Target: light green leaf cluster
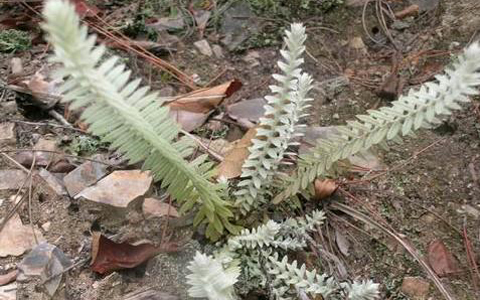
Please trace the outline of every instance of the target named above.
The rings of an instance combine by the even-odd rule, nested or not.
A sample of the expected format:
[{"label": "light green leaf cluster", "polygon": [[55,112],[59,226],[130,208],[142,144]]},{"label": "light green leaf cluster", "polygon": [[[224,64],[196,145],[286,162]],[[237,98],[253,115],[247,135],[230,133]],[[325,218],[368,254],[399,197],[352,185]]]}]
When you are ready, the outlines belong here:
[{"label": "light green leaf cluster", "polygon": [[233,216],[226,201],[222,200],[219,195],[222,191],[218,184],[214,184],[207,179],[213,164],[205,163],[205,156],[201,156],[189,163],[185,160],[192,155],[194,147],[191,140],[186,137],[176,140],[180,129],[177,124],[169,115],[169,111],[157,93],[150,93],[148,87],[140,87],[140,79],[129,81],[131,72],[125,70],[125,65],[118,63],[119,57],[112,57],[102,62],[106,46],[95,46],[96,37],[87,35],[87,27],[82,26],[72,4],[66,1],[52,0],[46,3],[44,13],[46,21],[43,27],[48,33],[48,38],[54,48],[55,55],[53,61],[62,63],[63,67],[58,76],[67,81],[62,85],[63,100],[69,103],[71,109],[84,108],[81,119],[89,125],[89,131],[101,137],[103,141],[111,143],[112,147],[129,159],[130,163],[144,162],[143,169],[152,171],[155,180],[161,180],[168,193],[177,200],[184,202],[181,211],[186,212],[199,205],[198,212],[195,218],[195,223],[208,222],[207,235],[212,238],[218,237],[225,228],[235,231],[228,219]]},{"label": "light green leaf cluster", "polygon": [[377,299],[379,296],[379,284],[374,283],[372,280],[365,280],[367,281],[358,282],[356,281],[351,284],[349,283],[342,283],[341,285],[347,293],[347,300],[368,300]]},{"label": "light green leaf cluster", "polygon": [[265,115],[260,120],[256,135],[249,150],[250,154],[243,164],[241,177],[244,179],[237,185],[240,189],[235,192],[236,203],[243,215],[266,201],[269,185],[286,153],[287,148],[294,144],[291,139],[299,135],[298,123],[303,116],[305,109],[309,107],[308,102],[313,99],[307,98],[307,94],[312,87],[312,78],[307,74],[301,72],[300,65],[304,62],[301,56],[305,49],[304,43],[306,38],[305,27],[300,24],[292,24],[284,39],[287,49],[279,51],[285,61],[279,61],[278,65],[283,74],[274,74],[273,77],[279,84],[270,86],[273,95],[266,96]]},{"label": "light green leaf cluster", "polygon": [[233,300],[237,298],[233,287],[240,273],[240,269],[236,266],[231,266],[225,269],[219,261],[209,256],[197,252],[196,255],[187,268],[190,270],[191,274],[187,275],[187,283],[191,285],[191,287],[188,292],[191,297],[200,298],[207,297],[212,300],[217,300],[221,299],[228,300]]},{"label": "light green leaf cluster", "polygon": [[357,153],[368,149],[373,145],[385,143],[387,141],[396,141],[401,140],[401,136],[409,135],[421,128],[429,128],[440,122],[440,117],[451,114],[455,110],[461,109],[461,103],[470,101],[469,96],[478,94],[476,87],[480,85],[480,47],[478,43],[474,43],[465,50],[456,63],[443,74],[436,76],[436,82],[429,82],[424,84],[417,90],[412,89],[404,96],[393,102],[391,107],[384,107],[377,110],[369,110],[368,114],[356,116],[358,120],[348,122],[343,126],[336,127],[338,134],[332,136],[327,139],[319,140],[314,148],[309,152],[300,156],[296,173],[285,183],[287,187],[282,192],[276,196],[275,202],[288,198],[305,189],[315,178],[323,175],[338,161]]},{"label": "light green leaf cluster", "polygon": [[[227,268],[239,266],[243,272],[239,278],[249,282],[242,283],[243,288],[264,288],[269,284],[276,295],[284,297],[278,299],[295,299],[293,298],[284,298],[296,292],[290,288],[293,281],[297,282],[299,286],[307,292],[325,292],[324,296],[339,288],[338,284],[333,287],[333,279],[327,279],[326,275],[318,275],[314,272],[304,271],[294,276],[291,271],[296,268],[296,263],[286,265],[287,255],[282,261],[278,261],[278,251],[297,250],[304,248],[308,237],[308,232],[315,230],[316,226],[320,226],[325,218],[323,211],[315,211],[303,218],[288,219],[280,223],[270,221],[251,230],[245,229],[238,235],[230,238],[224,246],[214,254],[211,264],[217,266],[221,265]],[[197,291],[205,287],[200,281],[188,281],[192,285],[197,284],[193,290]],[[192,274],[192,278],[204,276],[206,271],[202,269],[202,273]],[[218,270],[212,270],[212,274],[219,273]],[[196,297],[193,293],[189,293],[192,297]],[[309,284],[308,289],[303,285]],[[273,277],[273,281],[268,279]]]},{"label": "light green leaf cluster", "polygon": [[310,271],[307,270],[304,263],[301,267],[297,267],[297,261],[293,261],[292,264],[288,263],[288,257],[284,256],[282,260],[279,260],[278,253],[275,253],[268,257],[269,263],[267,264],[268,272],[273,278],[272,284],[271,284],[275,298],[279,300],[288,300],[293,299],[300,289],[301,290],[310,295],[321,295],[324,299],[337,290],[338,286],[333,277],[328,278],[325,274],[319,275],[316,270]]}]

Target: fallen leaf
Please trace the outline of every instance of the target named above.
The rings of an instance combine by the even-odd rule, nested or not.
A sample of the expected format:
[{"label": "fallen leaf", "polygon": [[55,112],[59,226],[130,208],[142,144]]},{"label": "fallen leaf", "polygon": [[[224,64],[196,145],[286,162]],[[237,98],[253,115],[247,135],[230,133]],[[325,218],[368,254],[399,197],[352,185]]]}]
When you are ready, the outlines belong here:
[{"label": "fallen leaf", "polygon": [[81,18],[88,17],[93,17],[97,15],[101,12],[97,7],[91,4],[90,4],[83,0],[70,0],[74,4],[75,8],[75,11],[79,14]]},{"label": "fallen leaf", "polygon": [[348,240],[342,233],[339,229],[340,228],[335,228],[335,240],[338,247],[341,253],[346,256],[349,256],[350,243]]},{"label": "fallen leaf", "polygon": [[178,96],[168,104],[172,110],[183,110],[200,113],[207,113],[218,106],[224,99],[230,96],[239,89],[240,89],[242,85],[240,81],[235,79],[223,84],[210,88],[203,88],[184,95]]},{"label": "fallen leaf", "polygon": [[19,274],[18,275],[18,280],[25,281],[29,279],[29,277],[39,277],[42,281],[45,289],[50,296],[53,296],[58,288],[62,280],[62,276],[61,274],[73,264],[72,260],[65,255],[59,248],[54,245],[44,242],[42,242],[35,247],[18,265]]},{"label": "fallen leaf", "polygon": [[315,192],[314,199],[318,201],[330,196],[331,195],[335,192],[338,186],[337,185],[333,180],[329,179],[319,180],[321,179],[316,179],[314,183],[314,188]]},{"label": "fallen leaf", "polygon": [[256,128],[250,128],[241,139],[232,143],[232,148],[225,156],[224,160],[219,164],[218,169],[217,177],[227,179],[234,178],[240,176],[242,172],[242,166],[249,153],[248,147],[250,147],[252,143],[252,139],[256,136]]},{"label": "fallen leaf", "polygon": [[132,202],[148,193],[152,185],[153,178],[149,172],[144,172],[140,170],[128,170],[126,171],[115,171],[99,181],[94,185],[86,188],[75,196],[75,199],[82,198],[98,203],[109,205],[120,208],[126,208]]},{"label": "fallen leaf", "polygon": [[205,122],[209,115],[224,99],[228,97],[236,91],[242,86],[241,82],[237,80],[233,80],[211,88],[200,89],[184,95],[179,96],[169,102],[170,112],[171,117],[179,123],[185,131],[189,132],[201,126]]},{"label": "fallen leaf", "polygon": [[143,213],[148,217],[162,217],[162,216],[179,217],[179,215],[175,207],[172,206],[167,203],[166,203],[154,198],[146,198],[144,201],[142,209],[143,209]]},{"label": "fallen leaf", "polygon": [[[10,255],[17,256],[22,255],[26,251],[31,249],[35,244],[35,240],[34,235],[32,231],[32,226],[28,225],[23,225],[19,215],[15,213],[8,221],[3,229],[0,233],[0,257],[5,257]],[[34,228],[36,236],[39,242],[44,241],[42,233],[36,228]]]},{"label": "fallen leaf", "polygon": [[437,275],[442,277],[450,274],[454,274],[460,272],[460,268],[458,266],[458,262],[452,254],[446,247],[442,240],[437,239],[430,243],[428,250],[428,259],[429,263]]},{"label": "fallen leaf", "polygon": [[176,246],[173,244],[169,244],[162,246],[155,246],[149,243],[144,243],[133,245],[126,242],[118,243],[112,241],[98,232],[94,232],[92,235],[92,256],[91,267],[93,271],[98,273],[103,274],[117,270],[128,268],[133,268],[141,264],[150,258],[161,252],[172,252],[176,251]]},{"label": "fallen leaf", "polygon": [[16,279],[17,275],[17,270],[14,270],[2,275],[0,275],[0,286],[7,284],[14,281]]}]

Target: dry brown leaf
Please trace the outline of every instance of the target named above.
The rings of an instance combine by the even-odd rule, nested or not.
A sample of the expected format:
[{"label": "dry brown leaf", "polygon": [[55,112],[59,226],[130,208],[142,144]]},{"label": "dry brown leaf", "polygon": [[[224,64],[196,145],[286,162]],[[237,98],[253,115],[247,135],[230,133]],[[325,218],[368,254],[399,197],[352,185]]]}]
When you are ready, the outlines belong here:
[{"label": "dry brown leaf", "polygon": [[250,128],[240,140],[233,142],[232,148],[225,156],[224,160],[220,164],[218,168],[218,172],[217,177],[222,178],[228,179],[237,177],[241,175],[242,171],[242,166],[249,153],[248,147],[252,144],[252,140],[256,134],[256,128]]},{"label": "dry brown leaf", "polygon": [[133,245],[126,242],[118,243],[112,241],[98,232],[94,232],[92,235],[92,256],[91,267],[93,271],[102,274],[108,273],[116,270],[128,268],[133,268],[141,264],[150,258],[161,252],[173,252],[178,249],[174,243],[157,246],[149,243],[142,243],[137,245]]},{"label": "dry brown leaf", "polygon": [[460,268],[458,266],[458,262],[452,254],[446,247],[442,240],[437,239],[430,243],[428,250],[428,259],[429,263],[437,275],[442,277],[450,274],[454,274],[460,272]]},{"label": "dry brown leaf", "polygon": [[314,199],[317,200],[321,200],[333,194],[336,190],[338,186],[337,185],[334,180],[328,179],[320,180],[322,179],[316,179],[314,183],[314,188],[315,192]]},{"label": "dry brown leaf", "polygon": [[14,270],[2,275],[0,275],[0,286],[7,284],[15,280],[17,276],[17,270]]},{"label": "dry brown leaf", "polygon": [[243,84],[239,81],[235,79],[223,84],[210,88],[200,89],[178,97],[173,100],[168,104],[171,110],[182,110],[199,113],[207,113],[216,108],[221,103],[223,99],[228,97],[238,90]]}]

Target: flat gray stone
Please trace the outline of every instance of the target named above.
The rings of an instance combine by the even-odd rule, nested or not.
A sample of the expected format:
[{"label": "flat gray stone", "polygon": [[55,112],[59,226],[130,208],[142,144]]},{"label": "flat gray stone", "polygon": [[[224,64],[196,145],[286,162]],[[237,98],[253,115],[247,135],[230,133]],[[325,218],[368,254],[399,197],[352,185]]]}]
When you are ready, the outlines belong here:
[{"label": "flat gray stone", "polygon": [[200,53],[209,57],[213,55],[213,51],[208,42],[206,39],[204,39],[194,42],[194,46],[198,49]]},{"label": "flat gray stone", "polygon": [[16,169],[11,170],[7,169],[8,170],[0,170],[0,190],[18,189],[20,188],[27,177],[27,175],[24,171],[20,170],[14,170]]},{"label": "flat gray stone", "polygon": [[107,169],[107,165],[100,163],[91,161],[87,161],[79,166],[68,174],[63,179],[66,189],[71,197],[75,196],[80,192],[89,186],[95,183],[106,175]]},{"label": "flat gray stone", "polygon": [[17,267],[19,271],[19,274],[17,278],[18,281],[27,281],[31,277],[39,277],[44,280],[51,277],[53,275],[60,274],[44,283],[45,289],[50,296],[54,296],[62,280],[62,275],[60,275],[66,269],[71,266],[73,262],[56,246],[43,242],[36,246],[21,262]]},{"label": "flat gray stone", "polygon": [[263,116],[265,111],[264,106],[267,101],[262,98],[255,98],[257,99],[246,100],[235,103],[227,107],[227,112],[230,117],[235,120],[245,119],[249,121],[256,122]]},{"label": "flat gray stone", "polygon": [[6,122],[4,123],[0,123],[0,148],[9,147],[16,147],[16,146],[15,123]]},{"label": "flat gray stone", "polygon": [[39,174],[54,192],[58,195],[66,195],[68,194],[62,181],[54,175],[45,169],[41,168]]},{"label": "flat gray stone", "polygon": [[140,170],[128,170],[126,171],[115,171],[92,186],[85,189],[76,196],[75,197],[76,199],[81,198],[94,202],[108,205],[120,208],[126,208],[130,203],[149,192],[153,182],[153,178],[149,172],[143,172]]}]

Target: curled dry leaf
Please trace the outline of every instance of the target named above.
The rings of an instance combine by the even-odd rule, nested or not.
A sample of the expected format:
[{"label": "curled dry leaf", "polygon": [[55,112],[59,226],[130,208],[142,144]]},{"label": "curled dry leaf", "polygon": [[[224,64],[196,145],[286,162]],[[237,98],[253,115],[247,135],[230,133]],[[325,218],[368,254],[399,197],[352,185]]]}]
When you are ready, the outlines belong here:
[{"label": "curled dry leaf", "polygon": [[150,243],[143,243],[135,245],[127,243],[128,242],[118,243],[114,242],[98,232],[94,232],[92,235],[92,256],[91,267],[93,271],[102,274],[108,273],[116,270],[128,268],[133,268],[141,264],[150,258],[162,252],[173,252],[177,250],[176,244],[170,243],[164,245],[156,246]]},{"label": "curled dry leaf", "polygon": [[231,95],[242,86],[241,82],[237,80],[233,80],[211,88],[200,89],[184,95],[182,95],[169,102],[170,112],[171,116],[181,125],[184,130],[189,132],[201,126],[205,122],[209,115],[223,100]]},{"label": "curled dry leaf", "polygon": [[224,99],[230,96],[239,89],[242,85],[240,81],[235,79],[220,85],[210,88],[206,88],[197,90],[187,94],[183,95],[177,97],[169,103],[170,109],[175,110],[183,110],[192,112],[203,113],[207,113],[218,106]]},{"label": "curled dry leaf", "polygon": [[314,188],[315,192],[314,199],[317,200],[321,200],[327,197],[328,197],[334,193],[338,187],[334,180],[328,179],[320,180],[322,179],[316,179],[314,183]]},{"label": "curled dry leaf", "polygon": [[232,143],[232,147],[230,151],[226,154],[224,159],[218,167],[218,171],[217,176],[219,178],[228,179],[237,177],[241,175],[242,171],[242,166],[245,160],[250,153],[248,149],[252,143],[252,139],[256,136],[256,128],[250,128],[241,139],[236,141]]}]

